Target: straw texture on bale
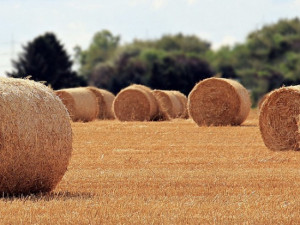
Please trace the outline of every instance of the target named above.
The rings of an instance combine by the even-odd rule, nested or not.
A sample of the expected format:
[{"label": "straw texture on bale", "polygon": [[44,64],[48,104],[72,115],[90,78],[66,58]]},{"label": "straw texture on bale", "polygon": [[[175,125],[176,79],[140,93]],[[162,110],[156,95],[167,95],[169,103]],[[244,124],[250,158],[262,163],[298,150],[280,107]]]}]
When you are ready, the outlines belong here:
[{"label": "straw texture on bale", "polygon": [[250,111],[251,101],[247,90],[239,83],[233,80],[221,78],[210,78],[202,81],[195,85],[188,97],[188,109],[190,117],[200,126],[217,126],[236,125],[240,125],[247,117]]},{"label": "straw texture on bale", "polygon": [[159,111],[157,116],[156,119],[159,120],[168,120],[179,117],[181,114],[182,110],[182,106],[180,100],[171,92],[173,91],[161,90],[155,90],[152,92],[155,97],[158,104]]},{"label": "straw texture on bale", "polygon": [[96,119],[99,113],[99,108],[97,98],[94,93],[90,90],[86,88],[82,87],[78,87],[80,88],[76,88],[62,89],[55,92],[65,105],[69,112],[70,116],[73,121],[80,121],[87,122]]},{"label": "straw texture on bale", "polygon": [[186,96],[182,93],[178,91],[172,91],[172,92],[179,100],[181,104],[181,112],[179,117],[182,118],[187,118],[189,117],[188,113],[187,104],[188,101]]},{"label": "straw texture on bale", "polygon": [[62,178],[67,169],[71,155],[72,149],[72,133],[69,116],[65,107],[59,98],[47,87],[39,83],[27,80],[8,78],[0,78],[0,115],[1,119],[0,148],[0,156],[1,160],[0,167],[0,192],[6,195],[13,195],[46,192],[53,190]]},{"label": "straw texture on bale", "polygon": [[267,147],[271,150],[277,151],[286,150],[300,150],[299,145],[300,138],[299,133],[299,125],[300,103],[300,86],[291,86],[289,87],[284,87],[271,92],[264,102],[260,111],[259,120],[259,126],[263,141]]},{"label": "straw texture on bale", "polygon": [[264,95],[259,99],[258,104],[258,109],[260,110],[261,109],[263,104],[267,97],[268,97],[269,93],[268,93]]},{"label": "straw texture on bale", "polygon": [[157,115],[158,111],[158,107],[157,102],[153,94],[151,89],[147,87],[142,85],[138,85],[134,84],[134,85],[129,86],[119,92],[115,98],[113,102],[113,109],[115,117],[116,118],[121,121],[146,121],[153,120]]},{"label": "straw texture on bale", "polygon": [[115,97],[112,93],[106,90],[97,88],[95,87],[86,87],[90,90],[96,95],[98,101],[99,109],[98,118],[101,119],[114,119],[114,115],[112,109],[112,104]]}]

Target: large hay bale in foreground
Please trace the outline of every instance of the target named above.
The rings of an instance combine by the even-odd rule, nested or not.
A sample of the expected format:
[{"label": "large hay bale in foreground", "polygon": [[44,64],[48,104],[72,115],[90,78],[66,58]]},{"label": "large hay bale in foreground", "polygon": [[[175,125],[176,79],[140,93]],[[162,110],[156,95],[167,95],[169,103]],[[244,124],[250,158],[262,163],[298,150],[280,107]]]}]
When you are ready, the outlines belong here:
[{"label": "large hay bale in foreground", "polygon": [[115,97],[112,93],[106,90],[97,88],[95,87],[86,87],[90,90],[96,95],[99,107],[99,111],[98,116],[99,119],[114,119],[114,115],[112,109],[112,104]]},{"label": "large hay bale in foreground", "polygon": [[260,111],[259,120],[259,126],[262,137],[265,144],[269,149],[277,151],[284,150],[299,150],[299,143],[300,139],[299,130],[300,99],[300,86],[293,86],[289,87],[284,87],[271,92],[264,102]]},{"label": "large hay bale in foreground", "polygon": [[181,112],[179,117],[182,118],[187,118],[189,117],[188,112],[187,103],[188,101],[186,96],[182,93],[178,91],[172,91],[172,92],[179,100],[181,104]]},{"label": "large hay bale in foreground", "polygon": [[158,110],[158,106],[155,98],[153,94],[151,89],[147,87],[142,85],[138,85],[134,84],[120,91],[115,98],[113,102],[113,109],[115,117],[116,118],[121,121],[146,121],[153,120],[157,116]]},{"label": "large hay bale in foreground", "polygon": [[269,93],[267,93],[261,97],[258,102],[258,109],[260,110],[261,109],[263,104],[267,97],[268,97]]},{"label": "large hay bale in foreground", "polygon": [[73,121],[81,121],[86,122],[91,121],[97,118],[99,112],[99,108],[97,98],[94,93],[86,88],[82,87],[78,87],[80,88],[74,88],[62,89],[55,92],[58,97],[61,98],[62,101],[68,110],[70,116]]},{"label": "large hay bale in foreground", "polygon": [[67,169],[71,155],[72,149],[72,133],[69,116],[67,111],[60,99],[56,96],[52,90],[39,83],[27,80],[8,78],[0,78],[0,118],[2,130],[0,134],[0,144],[1,148],[0,155],[1,160],[0,167],[0,193],[7,195],[30,194],[28,193],[47,192],[52,191],[62,178]]},{"label": "large hay bale in foreground", "polygon": [[172,91],[162,90],[155,90],[152,92],[155,97],[158,104],[159,111],[157,116],[156,119],[159,120],[168,120],[179,117],[181,115],[182,111],[182,106],[180,100],[174,95]]},{"label": "large hay bale in foreground", "polygon": [[204,80],[200,82],[196,85],[191,92],[188,97],[188,110],[191,118],[200,126],[211,126],[240,125],[247,117],[250,111],[251,101],[247,90],[239,83],[233,80],[221,78],[210,78]]}]

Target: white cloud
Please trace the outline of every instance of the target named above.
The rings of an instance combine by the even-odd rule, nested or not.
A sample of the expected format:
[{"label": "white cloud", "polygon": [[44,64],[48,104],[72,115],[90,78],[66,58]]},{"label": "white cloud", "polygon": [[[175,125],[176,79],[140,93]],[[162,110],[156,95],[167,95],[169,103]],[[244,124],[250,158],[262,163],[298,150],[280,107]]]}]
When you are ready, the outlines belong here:
[{"label": "white cloud", "polygon": [[188,5],[192,5],[196,3],[198,1],[196,0],[186,0],[188,4]]},{"label": "white cloud", "polygon": [[167,0],[155,0],[152,2],[152,6],[156,9],[157,9],[157,10],[162,8],[163,7],[167,4]]},{"label": "white cloud", "polygon": [[136,6],[140,4],[144,3],[148,0],[130,0],[129,4],[131,5],[129,6]]},{"label": "white cloud", "polygon": [[0,55],[0,75],[5,70],[11,65],[11,38],[13,34],[16,44],[14,51],[16,56],[22,45],[47,31],[55,32],[70,54],[75,45],[80,45],[84,50],[89,44],[91,39],[96,32],[102,29],[109,29],[115,34],[120,34],[123,40],[129,42],[134,38],[158,38],[165,33],[174,33],[195,34],[201,38],[213,44],[212,48],[217,49],[224,45],[232,45],[237,42],[243,42],[248,33],[266,24],[274,23],[281,18],[293,18],[300,15],[300,0],[255,0],[251,1],[231,0],[150,0],[84,0],[73,0],[47,1],[29,0],[1,1],[0,13],[1,30],[0,43],[0,54],[8,51],[9,55]]},{"label": "white cloud", "polygon": [[300,0],[295,0],[292,2],[292,6],[296,7],[300,9]]},{"label": "white cloud", "polygon": [[103,8],[103,3],[101,3],[97,1],[86,1],[85,0],[84,5],[81,0],[77,0],[75,1],[66,1],[66,6],[71,7],[69,8],[77,10],[92,11],[98,10],[102,8]]},{"label": "white cloud", "polygon": [[206,32],[197,32],[196,34],[201,40],[205,40],[210,41],[212,37],[210,33]]},{"label": "white cloud", "polygon": [[17,9],[21,8],[21,4],[20,3],[16,3],[12,6],[16,9]]},{"label": "white cloud", "polygon": [[212,45],[212,49],[217,50],[221,47],[224,46],[232,46],[237,43],[237,39],[233,36],[228,35],[224,36],[222,40],[219,42],[215,43]]},{"label": "white cloud", "polygon": [[69,54],[73,54],[74,52],[74,47],[78,45],[82,47],[83,49],[87,48],[91,41],[94,33],[93,32],[89,32],[87,28],[83,25],[85,24],[77,23],[70,23],[67,28],[63,31],[61,29],[60,33],[62,37],[69,37],[62,40],[65,45],[67,50]]}]

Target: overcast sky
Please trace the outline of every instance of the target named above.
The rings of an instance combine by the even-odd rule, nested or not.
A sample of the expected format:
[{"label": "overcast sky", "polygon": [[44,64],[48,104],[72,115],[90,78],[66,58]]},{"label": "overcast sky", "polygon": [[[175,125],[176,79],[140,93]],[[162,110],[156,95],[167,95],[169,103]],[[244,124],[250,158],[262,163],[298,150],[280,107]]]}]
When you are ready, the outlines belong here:
[{"label": "overcast sky", "polygon": [[193,34],[211,42],[214,49],[226,44],[231,45],[237,42],[243,42],[249,32],[262,27],[263,25],[273,23],[282,18],[289,18],[300,17],[300,0],[97,0],[24,0],[20,1],[12,0],[0,0],[0,76],[6,71],[11,71],[11,59],[16,58],[22,49],[21,46],[38,36],[48,31],[54,32],[65,47],[69,54],[73,54],[73,47],[78,45],[85,49],[89,44],[93,35],[103,29],[107,29],[116,35],[120,35],[123,43],[132,41],[134,38],[145,39],[159,38],[162,34],[175,34],[179,32],[186,34]]}]

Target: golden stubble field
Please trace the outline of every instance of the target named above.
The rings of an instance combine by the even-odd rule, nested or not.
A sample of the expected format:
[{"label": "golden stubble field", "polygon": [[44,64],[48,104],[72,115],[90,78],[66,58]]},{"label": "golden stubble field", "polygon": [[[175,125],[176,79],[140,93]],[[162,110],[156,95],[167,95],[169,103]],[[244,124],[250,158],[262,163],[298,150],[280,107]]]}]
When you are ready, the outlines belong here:
[{"label": "golden stubble field", "polygon": [[177,120],[166,122],[136,122],[96,121],[89,123],[73,123],[73,154],[68,171],[53,193],[47,195],[0,199],[0,224],[300,224],[300,152],[271,152],[263,145],[258,126],[258,111],[252,110],[250,116],[242,126],[234,127],[199,127],[191,120]]}]

